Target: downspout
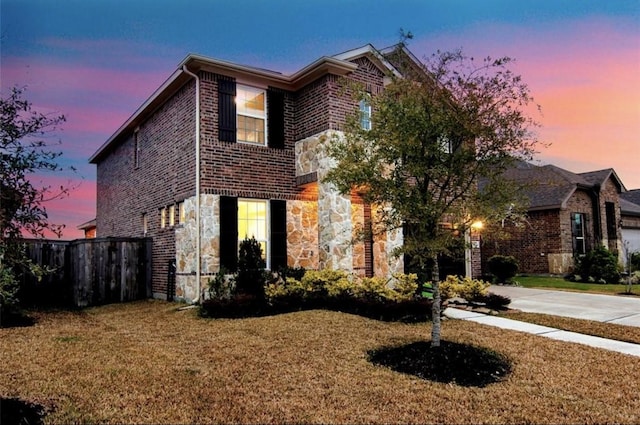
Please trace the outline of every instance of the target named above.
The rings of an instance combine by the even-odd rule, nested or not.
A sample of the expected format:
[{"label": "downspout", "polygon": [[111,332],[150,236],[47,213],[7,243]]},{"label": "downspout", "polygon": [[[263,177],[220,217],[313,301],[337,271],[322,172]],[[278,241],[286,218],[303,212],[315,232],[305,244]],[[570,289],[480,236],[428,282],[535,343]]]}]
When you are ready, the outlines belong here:
[{"label": "downspout", "polygon": [[183,65],[182,69],[186,74],[191,76],[195,79],[196,87],[196,93],[195,100],[196,104],[195,111],[195,141],[196,147],[195,152],[196,160],[195,174],[196,196],[196,212],[195,216],[196,224],[196,253],[196,296],[192,301],[193,305],[200,302],[201,290],[201,248],[200,201],[200,81],[198,76],[187,69],[186,65]]}]

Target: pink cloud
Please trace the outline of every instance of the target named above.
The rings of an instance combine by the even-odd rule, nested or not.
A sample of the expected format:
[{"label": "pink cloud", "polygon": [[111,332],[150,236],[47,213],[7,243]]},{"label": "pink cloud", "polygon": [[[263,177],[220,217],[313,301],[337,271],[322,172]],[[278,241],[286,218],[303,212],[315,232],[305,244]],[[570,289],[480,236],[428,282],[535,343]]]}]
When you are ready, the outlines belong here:
[{"label": "pink cloud", "polygon": [[508,55],[517,58],[514,68],[529,86],[535,99],[542,107],[543,115],[538,119],[543,126],[538,132],[541,140],[552,143],[550,147],[542,151],[538,158],[542,163],[552,163],[575,172],[582,172],[613,167],[628,188],[640,188],[640,175],[637,165],[640,142],[637,136],[640,132],[640,56],[637,24],[623,19],[615,21],[599,19],[556,23],[540,23],[536,26],[506,26],[482,24],[463,32],[421,41],[418,47],[424,51],[431,46],[445,50],[462,46],[465,53],[479,57],[489,55],[496,57]]}]

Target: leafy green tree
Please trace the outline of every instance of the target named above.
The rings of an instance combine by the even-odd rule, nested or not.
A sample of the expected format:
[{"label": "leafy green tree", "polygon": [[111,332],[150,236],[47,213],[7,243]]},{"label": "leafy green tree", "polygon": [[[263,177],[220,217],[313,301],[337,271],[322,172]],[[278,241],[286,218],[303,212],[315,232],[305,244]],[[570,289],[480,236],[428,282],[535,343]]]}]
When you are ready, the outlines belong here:
[{"label": "leafy green tree", "polygon": [[29,261],[24,255],[19,242],[22,236],[43,237],[46,231],[50,231],[59,236],[63,227],[49,222],[44,203],[48,201],[68,194],[69,188],[37,183],[37,176],[47,172],[57,172],[66,169],[57,163],[61,153],[53,148],[59,141],[51,143],[51,135],[66,118],[62,115],[47,115],[32,110],[32,104],[23,97],[23,89],[13,88],[10,94],[0,99],[0,273],[3,283],[0,289],[2,304],[1,309],[17,302],[15,291],[17,287],[15,280],[17,272],[25,270],[32,273],[41,274],[43,270]]},{"label": "leafy green tree", "polygon": [[404,228],[404,245],[401,252],[410,258],[419,275],[430,271],[434,282],[434,296],[432,346],[440,346],[440,302],[438,284],[440,278],[436,259],[454,245],[454,229],[465,231],[474,219],[499,220],[513,212],[513,205],[521,205],[517,188],[504,180],[503,173],[516,158],[530,160],[538,143],[533,130],[538,124],[530,117],[528,107],[534,104],[527,85],[509,69],[511,58],[485,59],[478,63],[461,52],[439,52],[423,63],[411,59],[403,40],[389,59],[403,77],[389,75],[391,81],[380,94],[371,97],[360,87],[350,87],[356,98],[367,97],[372,107],[372,129],[362,129],[358,113],[349,119],[344,130],[327,141],[326,148],[337,164],[328,174],[325,181],[334,184],[343,195],[357,189],[366,202],[381,206],[378,219],[386,230]]}]

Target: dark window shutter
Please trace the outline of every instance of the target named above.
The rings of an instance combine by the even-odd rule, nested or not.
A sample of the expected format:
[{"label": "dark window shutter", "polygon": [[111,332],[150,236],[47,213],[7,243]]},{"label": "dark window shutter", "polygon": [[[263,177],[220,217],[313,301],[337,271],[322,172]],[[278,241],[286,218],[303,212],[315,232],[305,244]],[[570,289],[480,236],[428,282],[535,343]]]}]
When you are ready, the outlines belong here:
[{"label": "dark window shutter", "polygon": [[235,102],[236,90],[236,85],[235,81],[223,80],[218,80],[218,111],[219,117],[218,121],[219,141],[236,142],[236,106]]},{"label": "dark window shutter", "polygon": [[237,198],[233,197],[220,196],[220,265],[232,273],[237,270],[238,256],[238,213]]},{"label": "dark window shutter", "polygon": [[270,239],[271,251],[270,266],[272,270],[276,270],[287,265],[287,243],[286,220],[286,201],[282,200],[270,200]]},{"label": "dark window shutter", "polygon": [[284,93],[280,91],[269,89],[267,92],[267,109],[268,143],[270,147],[277,148],[284,148]]}]

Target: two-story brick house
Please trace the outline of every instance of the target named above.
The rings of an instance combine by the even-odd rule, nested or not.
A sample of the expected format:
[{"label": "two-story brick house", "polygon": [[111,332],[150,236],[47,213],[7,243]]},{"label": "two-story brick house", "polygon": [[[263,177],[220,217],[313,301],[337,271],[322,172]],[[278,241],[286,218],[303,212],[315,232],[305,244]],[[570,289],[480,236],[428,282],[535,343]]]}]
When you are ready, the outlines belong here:
[{"label": "two-story brick house", "polygon": [[402,231],[391,232],[362,241],[353,241],[358,228],[369,226],[376,209],[362,203],[357,195],[343,196],[321,179],[333,164],[320,145],[332,135],[340,132],[346,117],[360,108],[365,126],[371,111],[367,103],[353,98],[343,79],[359,83],[373,96],[383,89],[390,73],[399,74],[390,61],[390,50],[380,51],[369,45],[331,57],[323,57],[290,75],[195,55],[188,55],[169,78],[97,151],[89,160],[97,166],[97,236],[153,237],[153,294],[165,298],[170,263],[175,261],[176,296],[188,300],[199,300],[207,280],[222,267],[233,271],[236,267],[239,240],[253,236],[260,242],[266,254],[267,266],[273,270],[282,265],[341,269],[363,274],[387,276],[396,271],[403,271],[403,260],[389,254],[402,243]]},{"label": "two-story brick house", "polygon": [[552,165],[538,166],[523,162],[519,162],[505,173],[506,178],[523,187],[524,193],[529,202],[526,220],[515,225],[507,221],[496,227],[486,229],[483,233],[482,257],[483,263],[494,254],[513,255],[518,260],[521,273],[556,274],[565,274],[573,268],[575,258],[599,245],[603,245],[613,252],[618,253],[622,250],[620,194],[626,190],[624,186],[613,169],[609,169],[577,174]]}]

